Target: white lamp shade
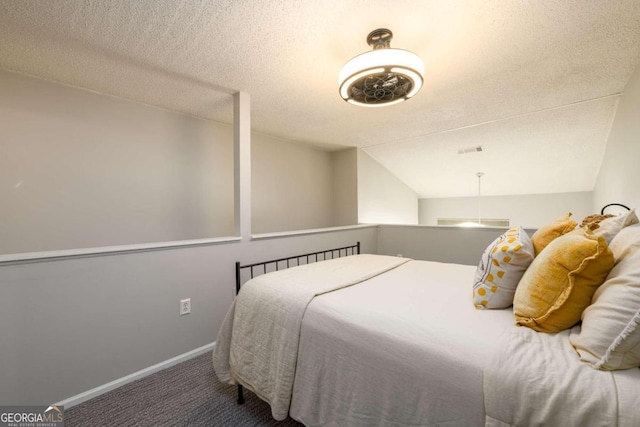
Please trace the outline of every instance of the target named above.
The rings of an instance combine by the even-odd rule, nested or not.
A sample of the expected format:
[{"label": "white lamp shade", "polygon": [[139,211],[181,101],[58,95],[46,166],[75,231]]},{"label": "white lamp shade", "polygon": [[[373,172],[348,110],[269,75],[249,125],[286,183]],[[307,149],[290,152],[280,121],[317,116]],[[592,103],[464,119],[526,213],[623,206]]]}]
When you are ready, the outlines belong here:
[{"label": "white lamp shade", "polygon": [[[355,57],[345,64],[341,70],[338,79],[340,96],[349,103],[365,106],[386,106],[409,99],[419,91],[423,84],[424,62],[415,54],[406,50],[387,48],[371,50]],[[351,89],[354,84],[364,78],[382,73],[393,73],[411,81],[411,89],[401,97],[378,103],[364,103],[356,101],[352,97]]]}]

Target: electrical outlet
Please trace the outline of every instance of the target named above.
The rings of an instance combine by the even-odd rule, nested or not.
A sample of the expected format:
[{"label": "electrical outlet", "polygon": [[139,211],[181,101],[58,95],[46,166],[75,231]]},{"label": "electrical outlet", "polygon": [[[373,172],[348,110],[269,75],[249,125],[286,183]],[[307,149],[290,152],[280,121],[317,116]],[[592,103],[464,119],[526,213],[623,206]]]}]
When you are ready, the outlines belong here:
[{"label": "electrical outlet", "polygon": [[184,299],[180,300],[180,310],[179,312],[180,316],[186,315],[191,313],[191,298],[186,298],[188,299]]}]

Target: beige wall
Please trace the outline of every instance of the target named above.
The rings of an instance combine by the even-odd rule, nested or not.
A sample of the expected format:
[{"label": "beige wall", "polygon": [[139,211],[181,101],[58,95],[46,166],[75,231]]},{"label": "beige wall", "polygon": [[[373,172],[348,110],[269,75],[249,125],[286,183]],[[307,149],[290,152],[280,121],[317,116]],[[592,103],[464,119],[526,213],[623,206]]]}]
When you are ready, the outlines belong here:
[{"label": "beige wall", "polygon": [[[0,264],[0,403],[29,405],[58,402],[213,342],[235,294],[234,263],[240,260],[243,264],[350,245],[360,240],[363,253],[376,253],[376,227],[233,243],[145,251],[122,254],[109,254],[30,263]],[[178,316],[179,299],[191,298],[191,315]]]},{"label": "beige wall", "polygon": [[[510,219],[510,226],[519,225],[523,227],[538,228],[569,212],[573,212],[573,218],[579,222],[586,216],[596,212],[592,209],[593,192],[575,192],[573,193],[535,194],[527,195],[499,196],[482,196],[480,206],[480,213],[483,218]],[[478,197],[462,197],[460,198],[445,198],[419,199],[419,216],[421,225],[437,225],[437,218],[478,218]]]},{"label": "beige wall", "polygon": [[[4,119],[0,131],[0,255],[9,254],[176,241],[234,235],[233,131],[231,126],[163,110],[121,99],[0,70],[0,116]],[[273,232],[356,224],[356,154],[333,154],[308,145],[297,144],[254,132],[252,136],[252,193],[253,233]]]},{"label": "beige wall", "polygon": [[[486,247],[497,237],[506,231],[506,228],[494,228],[490,227],[476,228],[446,227],[439,227],[416,225],[378,225],[378,254],[395,256],[400,255],[414,259],[450,263],[456,263],[470,265],[477,265]],[[534,231],[528,228],[527,232],[530,236]],[[471,290],[471,281],[468,286]]]},{"label": "beige wall", "polygon": [[233,235],[234,230],[233,193],[233,137],[231,127],[91,92],[0,70],[0,115],[2,122],[0,131],[0,254],[18,253],[195,239]]},{"label": "beige wall", "polygon": [[353,225],[358,223],[358,207],[357,203],[358,199],[357,176],[357,148],[351,148],[332,153],[333,171],[333,224],[336,226]]},{"label": "beige wall", "polygon": [[330,227],[334,225],[333,200],[333,165],[331,153],[310,146],[284,140],[253,132],[252,137],[252,234]]},{"label": "beige wall", "polygon": [[[191,246],[87,254],[45,259],[0,259],[0,402],[28,404],[57,402],[213,342],[234,295],[234,262],[247,263],[361,243],[363,252],[376,253],[376,227],[367,227],[305,235],[221,243],[201,243]],[[16,197],[31,191],[32,200],[23,204],[37,214],[42,228],[23,226],[22,238],[39,244],[41,236],[51,228],[65,247],[78,247],[78,239],[92,235],[95,239],[82,245],[141,243],[137,230],[161,240],[192,238],[159,235],[167,228],[204,227],[207,220],[217,224],[233,214],[233,172],[231,126],[220,125],[102,95],[0,71],[0,152],[0,192],[0,243],[23,217],[14,213]],[[333,162],[332,154],[259,135],[255,136],[254,166],[244,157],[240,162],[240,171],[256,168],[263,178],[252,192],[257,194],[265,180],[277,185],[285,174],[294,187],[265,189],[286,208],[274,228],[295,223],[301,228],[326,226],[332,219]],[[222,207],[224,214],[208,211],[196,218],[189,201],[205,206]],[[191,297],[192,311],[189,316],[178,317],[178,302]],[[208,144],[217,137],[229,137],[230,145],[219,152]],[[94,237],[114,238],[119,232],[134,241],[97,241]],[[144,204],[156,201],[153,189],[165,197],[150,209]],[[306,225],[309,210],[315,210],[317,223]],[[123,206],[124,199],[146,203],[132,207]],[[233,220],[220,234],[233,234]],[[215,193],[222,185],[229,196]],[[72,199],[71,190],[83,195]],[[258,203],[257,217],[264,215]],[[73,208],[57,213],[57,207]],[[169,225],[157,221],[169,217]],[[70,228],[59,234],[63,224]],[[129,225],[128,233],[120,232]]]},{"label": "beige wall", "polygon": [[358,176],[358,187],[357,191],[358,201],[358,221],[363,223],[398,224],[418,224],[418,198],[417,194],[364,151],[358,150],[357,170]]},{"label": "beige wall", "polygon": [[616,114],[608,140],[605,153],[594,190],[593,209],[599,211],[602,206],[611,203],[621,203],[633,208],[640,208],[640,65],[635,72],[626,86],[620,99]]}]

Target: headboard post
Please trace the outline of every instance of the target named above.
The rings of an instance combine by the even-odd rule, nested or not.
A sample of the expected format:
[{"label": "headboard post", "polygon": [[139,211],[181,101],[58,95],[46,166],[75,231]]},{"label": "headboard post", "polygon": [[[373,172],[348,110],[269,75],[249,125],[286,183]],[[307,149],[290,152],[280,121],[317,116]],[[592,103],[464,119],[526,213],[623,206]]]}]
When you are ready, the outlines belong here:
[{"label": "headboard post", "polygon": [[361,252],[361,245],[359,240],[357,243],[357,254],[360,254]]},{"label": "headboard post", "polygon": [[235,264],[236,278],[236,296],[239,292],[241,287],[241,280],[240,275],[241,277],[240,268],[240,262],[236,262]]}]

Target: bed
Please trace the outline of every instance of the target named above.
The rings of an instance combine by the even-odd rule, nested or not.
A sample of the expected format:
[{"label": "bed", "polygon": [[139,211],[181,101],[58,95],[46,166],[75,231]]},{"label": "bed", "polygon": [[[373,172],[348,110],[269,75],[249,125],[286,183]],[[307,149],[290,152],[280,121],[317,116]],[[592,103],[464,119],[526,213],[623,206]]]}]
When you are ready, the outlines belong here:
[{"label": "bed", "polygon": [[477,310],[469,300],[476,267],[360,253],[353,252],[331,260],[308,259],[302,265],[280,271],[281,259],[276,264],[277,271],[255,277],[243,285],[220,330],[213,354],[214,369],[221,381],[245,386],[271,405],[273,418],[280,421],[288,416],[308,426],[393,426],[418,425],[461,426],[559,425],[568,426],[639,426],[640,418],[640,369],[599,371],[580,361],[568,339],[580,326],[555,334],[544,334],[514,324],[513,309]]}]

